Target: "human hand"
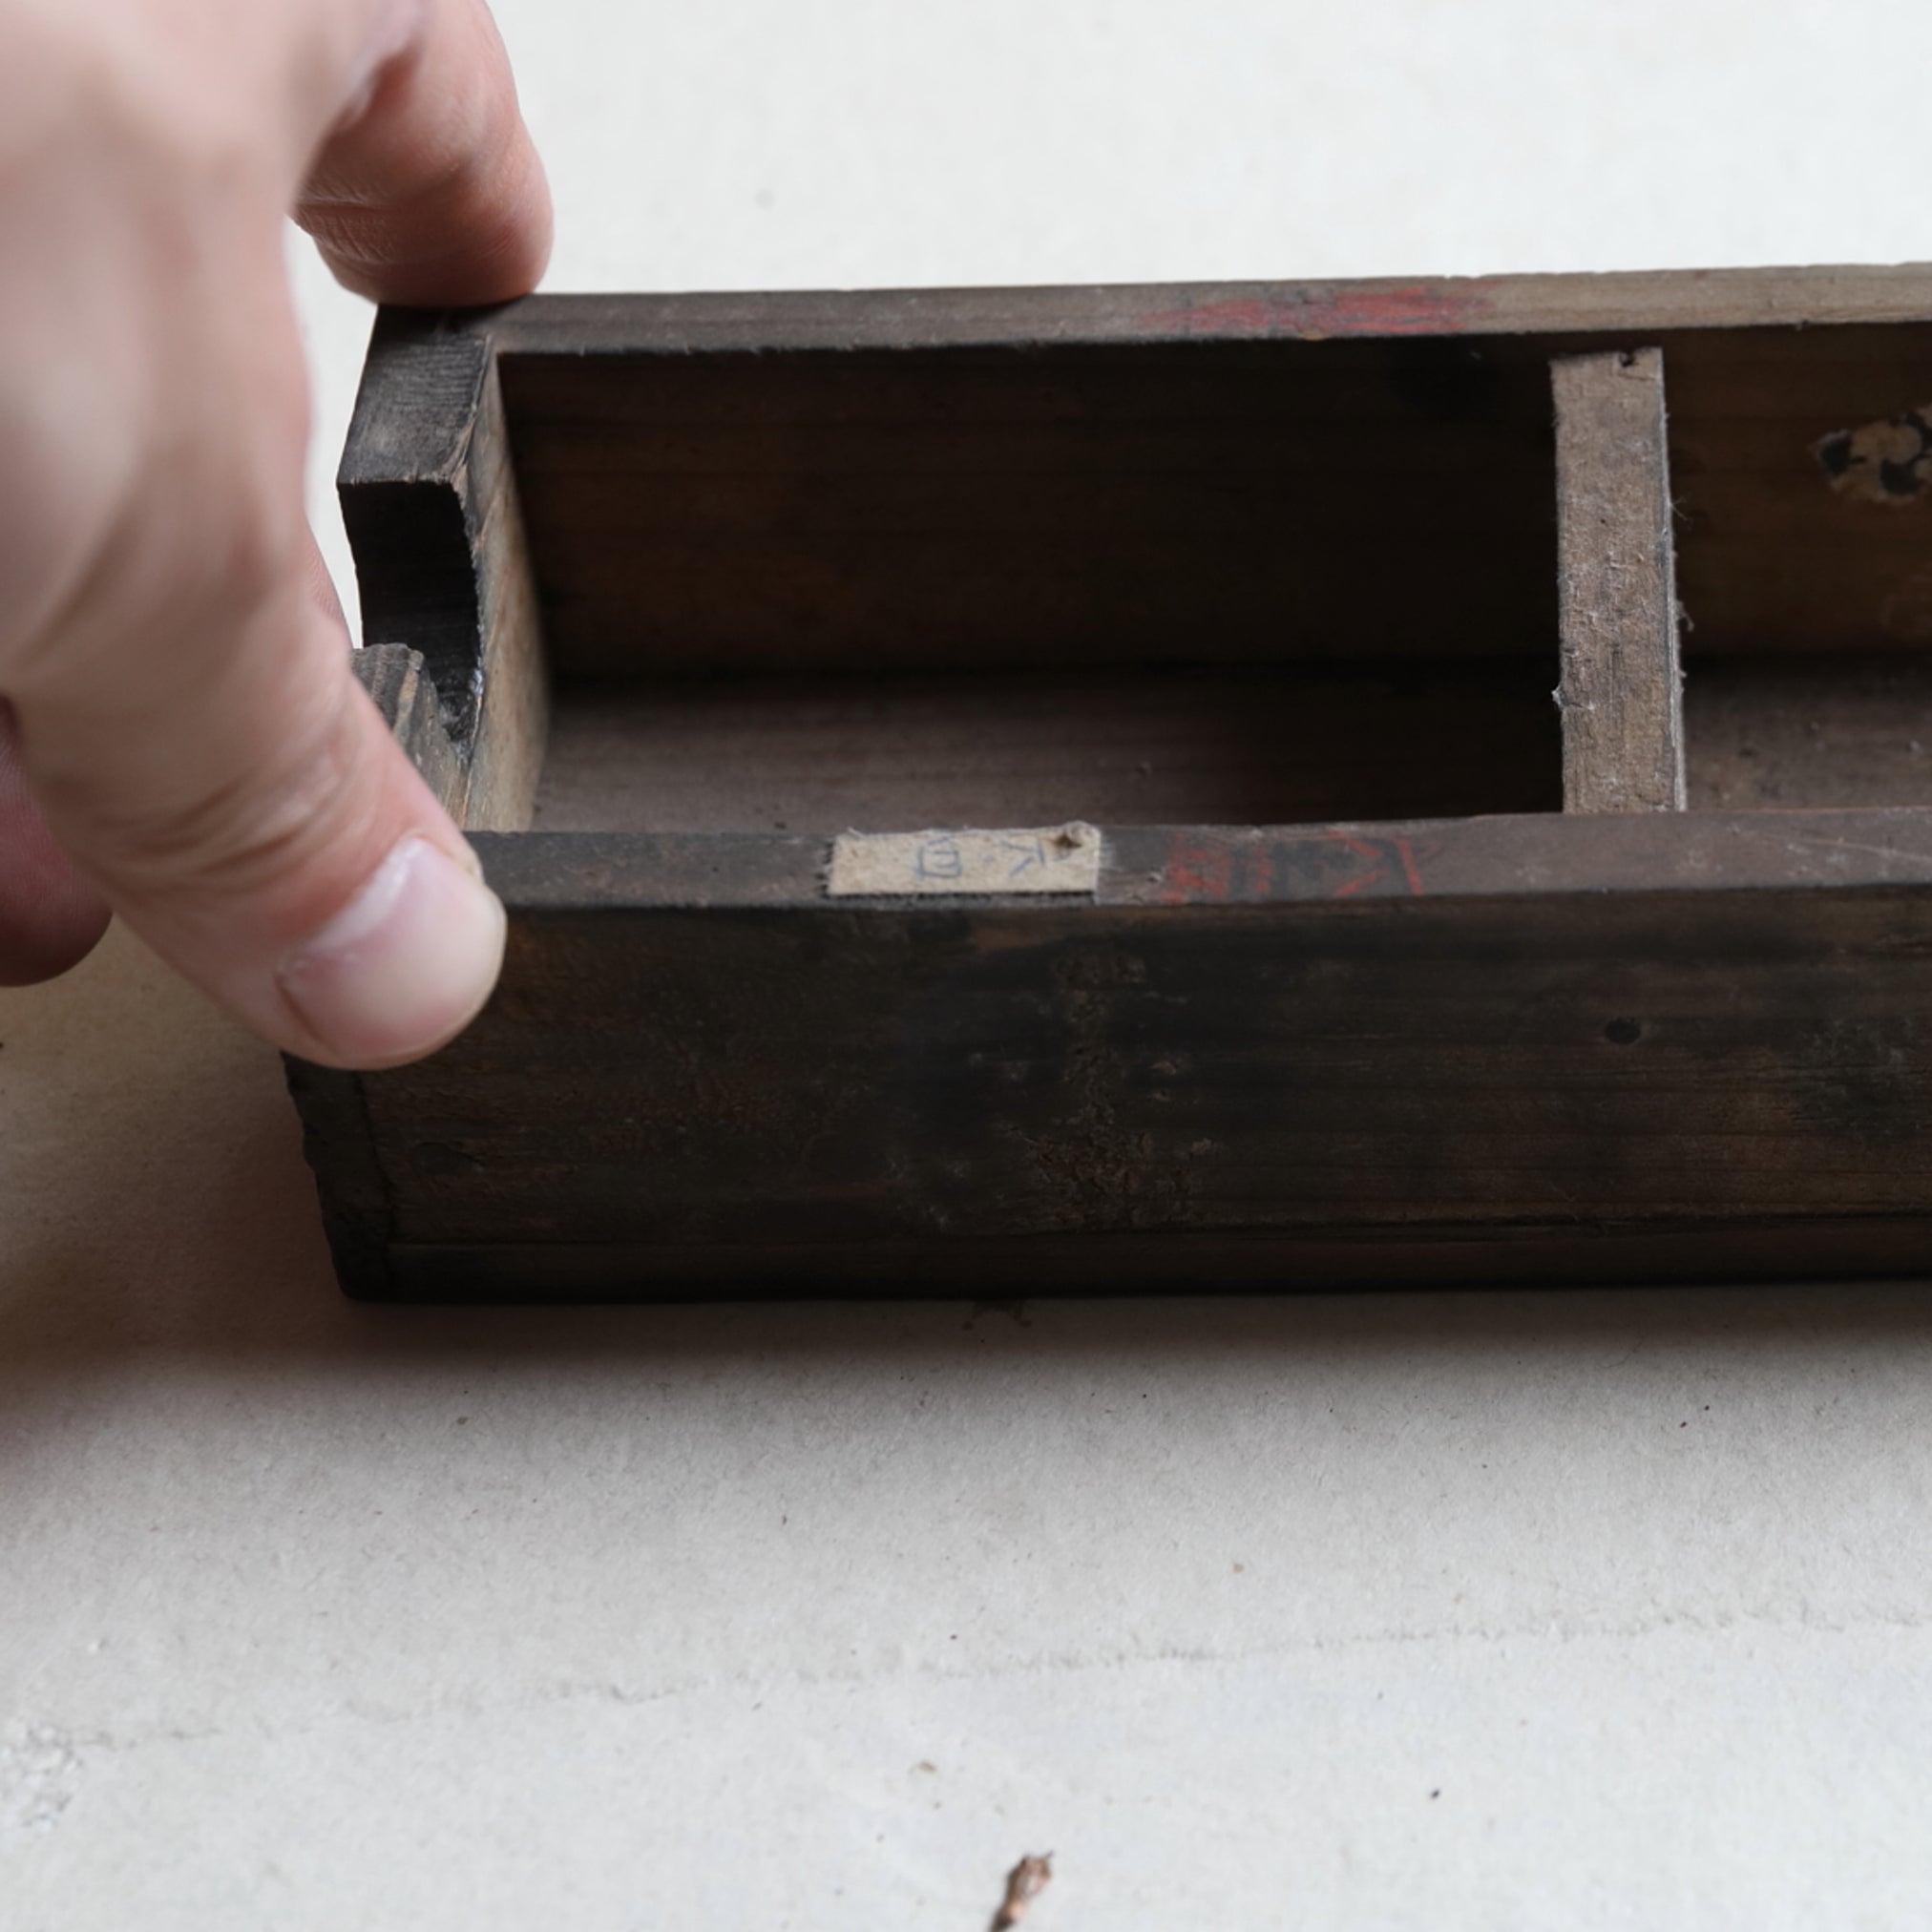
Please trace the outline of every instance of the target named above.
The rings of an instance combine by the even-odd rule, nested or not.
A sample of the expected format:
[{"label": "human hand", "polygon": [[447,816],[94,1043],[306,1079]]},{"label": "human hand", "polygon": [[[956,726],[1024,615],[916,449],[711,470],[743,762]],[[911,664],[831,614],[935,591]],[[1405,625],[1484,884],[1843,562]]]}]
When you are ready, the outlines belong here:
[{"label": "human hand", "polygon": [[87,954],[113,913],[263,1038],[317,1061],[365,1067],[418,1058],[461,1030],[489,995],[500,961],[504,917],[459,832],[393,741],[351,674],[346,631],[304,515],[306,375],[284,262],[284,219],[292,209],[345,284],[380,301],[455,304],[505,300],[534,284],[549,253],[550,201],[483,0],[0,0],[0,984],[50,977]]}]

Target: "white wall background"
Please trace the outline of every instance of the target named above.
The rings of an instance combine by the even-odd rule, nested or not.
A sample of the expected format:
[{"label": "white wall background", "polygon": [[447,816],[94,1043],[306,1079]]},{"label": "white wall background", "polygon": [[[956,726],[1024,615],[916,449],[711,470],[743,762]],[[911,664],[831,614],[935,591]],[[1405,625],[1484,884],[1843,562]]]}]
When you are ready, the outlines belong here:
[{"label": "white wall background", "polygon": [[[1915,261],[1932,257],[1932,191],[1922,164],[1932,14],[1919,0],[503,0],[496,10],[558,200],[553,289],[692,289],[989,284]],[[367,321],[303,251],[296,256],[318,367],[317,514],[341,575],[348,569],[327,498]]]},{"label": "white wall background", "polygon": [[[960,1308],[380,1313],[335,1300],[276,1065],[119,937],[63,987],[0,997],[0,1925],[31,1932],[348,1928],[982,1927],[1021,1851],[1059,1854],[1025,1932],[1132,1927],[1893,1926],[1932,1914],[1932,1297],[1920,1288],[1035,1307],[1027,1323]],[[1029,282],[1888,260],[1932,255],[1923,152],[1932,13],[1912,2],[1356,0],[1353,6],[884,0],[506,0],[500,12],[558,195],[557,288]],[[317,377],[320,513],[368,319],[297,253]]]}]

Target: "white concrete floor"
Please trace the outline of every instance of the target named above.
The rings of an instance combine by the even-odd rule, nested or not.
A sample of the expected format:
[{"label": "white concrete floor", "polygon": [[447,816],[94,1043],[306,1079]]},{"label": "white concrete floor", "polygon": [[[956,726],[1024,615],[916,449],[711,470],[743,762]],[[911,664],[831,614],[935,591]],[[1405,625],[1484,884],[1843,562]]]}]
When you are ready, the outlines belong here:
[{"label": "white concrete floor", "polygon": [[[1922,1924],[1931,1900],[1932,1297],[1920,1288],[1035,1306],[1024,1322],[960,1307],[475,1313],[360,1311],[335,1299],[279,1069],[119,935],[64,985],[0,996],[0,1926],[10,1932],[350,1927],[983,1926],[1020,1852],[1058,1854],[1026,1932],[1132,1927]],[[507,0],[500,10],[559,193],[558,287],[800,286],[1875,260],[1932,255],[1921,151],[1932,22],[1921,0],[1637,0],[1595,10],[1522,0],[1370,0],[1349,9],[1059,0],[709,0],[702,8]],[[367,315],[303,263],[326,480],[351,394]]]}]

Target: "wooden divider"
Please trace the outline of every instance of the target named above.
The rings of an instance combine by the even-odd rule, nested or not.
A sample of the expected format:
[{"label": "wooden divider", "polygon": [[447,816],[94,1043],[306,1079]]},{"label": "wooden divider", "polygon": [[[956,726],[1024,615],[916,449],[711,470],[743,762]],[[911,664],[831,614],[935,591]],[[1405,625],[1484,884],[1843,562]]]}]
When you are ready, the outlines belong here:
[{"label": "wooden divider", "polygon": [[1662,353],[1654,347],[1556,361],[1552,366],[1557,431],[1562,711],[1564,810],[1583,814],[1683,810],[1686,796],[1678,630]]}]

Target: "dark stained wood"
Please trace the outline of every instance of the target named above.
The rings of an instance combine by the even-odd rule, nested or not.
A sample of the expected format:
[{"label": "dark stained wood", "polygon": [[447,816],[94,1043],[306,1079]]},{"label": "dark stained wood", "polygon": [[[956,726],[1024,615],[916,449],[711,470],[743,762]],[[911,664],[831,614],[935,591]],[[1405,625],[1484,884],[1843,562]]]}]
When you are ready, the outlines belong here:
[{"label": "dark stained wood", "polygon": [[[1191,500],[1255,502],[1254,536],[1225,527],[1211,540],[1229,568],[1187,622],[1186,650],[1231,657],[1340,650],[1368,616],[1367,655],[1465,650],[1545,650],[1551,630],[1546,360],[1658,342],[1670,359],[1681,593],[1694,621],[1689,653],[1910,646],[1932,638],[1922,513],[1841,494],[1824,466],[1834,437],[1932,400],[1932,273],[1912,268],[1156,289],[926,292],[824,296],[543,297],[470,317],[414,317],[386,328],[469,338],[499,354],[525,487],[557,511],[536,547],[559,664],[717,662],[942,661],[958,618],[915,546],[856,613],[839,596],[862,562],[823,523],[851,493],[853,543],[865,544],[880,501],[907,519],[956,510],[966,529],[988,506],[966,443],[946,462],[937,395],[968,401],[959,366],[976,361],[1005,383],[1003,413],[976,403],[981,443],[1009,439],[1021,509],[1029,488],[1078,535],[1083,478],[1070,433],[1046,442],[1051,476],[1028,464],[1024,434],[1083,399],[1078,371],[1112,352],[1152,371],[1144,382],[1110,380],[1116,465],[1144,520]],[[1161,559],[1212,561],[1192,532],[1120,524],[1151,609],[1096,588],[1079,553],[1056,578],[1046,545],[1047,626],[1063,654],[1173,656],[1173,607],[1160,600]],[[1432,620],[1387,624],[1363,592],[1395,514],[1404,545],[1430,544],[1474,473],[1489,515],[1462,557],[1446,542]],[[736,560],[717,547],[762,500],[782,546]],[[843,368],[867,391],[883,351],[913,386],[902,402],[886,377],[858,422],[840,399]],[[927,451],[925,477],[901,478],[879,436],[895,421]],[[998,605],[998,543],[965,591],[983,616]],[[1279,450],[1239,432],[1243,407],[1268,415]],[[1130,479],[1180,456],[1165,498]],[[822,519],[787,534],[777,511],[800,500]],[[1119,605],[1129,612],[1121,637],[1082,642]],[[822,420],[779,407],[791,393],[819,397]],[[1239,359],[1255,350],[1270,374],[1257,394]],[[869,504],[853,463],[880,467]],[[1043,379],[1072,357],[1073,391]],[[1519,469],[1510,447],[1543,453]]]},{"label": "dark stained wood", "polygon": [[[912,1292],[1923,1271],[1932,1252],[1932,513],[1916,462],[1849,489],[1932,401],[1932,274],[1916,270],[876,295],[537,299],[486,314],[384,318],[343,474],[373,651],[361,668],[416,755],[463,808],[512,916],[505,981],[477,1025],[424,1065],[366,1076],[291,1070],[344,1282],[359,1294],[450,1300],[746,1292]],[[1669,433],[1643,429],[1648,515],[1675,494],[1690,811],[1560,811],[1558,465],[1550,364],[1652,345],[1670,368]],[[1094,897],[827,900],[830,833],[1077,819],[1106,827]]]},{"label": "dark stained wood", "polygon": [[1913,1213],[1925,1204],[1924,1137],[1932,1128],[1932,932],[1922,890],[1826,887],[1742,892],[1685,887],[1673,892],[1268,898],[1232,916],[1226,902],[1066,907],[519,909],[502,994],[478,1027],[426,1066],[369,1078],[365,1094],[401,1247],[556,1242],[635,1249],[746,1242],[862,1251],[871,1243],[1019,1242],[1095,1236],[1445,1240],[1583,1228],[1597,1236]]},{"label": "dark stained wood", "polygon": [[[1745,894],[1784,888],[1850,887],[1865,890],[1932,885],[1932,812],[1908,808],[1600,816],[1545,814],[1304,826],[1104,827],[1098,903],[1102,906],[1217,906],[1237,916],[1258,906],[1373,899],[1560,899],[1721,890]],[[532,833],[475,837],[491,884],[514,911],[607,914],[625,909],[814,911],[825,909],[824,874],[830,841],[822,833]],[[1022,897],[957,902],[984,914],[1017,908],[1025,916],[1065,908]],[[830,909],[863,919],[871,908],[845,902]]]},{"label": "dark stained wood", "polygon": [[1630,332],[1813,328],[1932,322],[1932,266],[1914,264],[1578,274],[965,289],[542,295],[466,318],[464,326],[488,336],[507,356],[535,351],[582,356],[808,349],[1250,339],[1279,342],[1597,332],[1628,339]]},{"label": "dark stained wood", "polygon": [[[1557,809],[1561,803],[1559,725],[1546,674],[1533,662],[1475,661],[1468,663],[1065,674],[926,673],[892,677],[567,683],[559,688],[533,827],[545,831],[833,831],[963,824],[1293,824]],[[1684,690],[1690,804],[1695,810],[1932,805],[1932,654],[1873,653],[1707,659]]]},{"label": "dark stained wood", "polygon": [[[1548,651],[1555,537],[1546,375],[1471,345],[1427,341],[1277,346],[1244,343],[601,359],[520,354],[504,360],[504,382],[552,660],[558,672],[626,676],[671,671],[1027,667]],[[1429,604],[1362,597],[1399,528]]]},{"label": "dark stained wood", "polygon": [[461,778],[445,798],[460,824],[506,830],[527,823],[541,758],[544,679],[542,646],[517,495],[504,428],[497,364],[487,336],[423,318],[388,312],[378,321],[339,479],[339,494],[357,562],[366,645],[406,645],[421,654]]},{"label": "dark stained wood", "polygon": [[[1009,662],[1230,662],[1334,655],[1544,654],[1554,639],[1555,523],[1547,360],[1629,346],[1623,337],[1390,337],[1310,342],[1206,338],[1166,344],[605,358],[520,352],[503,366],[555,662],[565,671],[976,662],[995,649]],[[1932,330],[1866,328],[1657,332],[1670,366],[1671,442],[1690,654],[1915,646],[1932,637],[1924,504],[1881,505],[1836,492],[1818,451],[1831,432],[1932,400]],[[1421,603],[1376,595],[1391,543],[1431,593]]]},{"label": "dark stained wood", "polygon": [[493,357],[487,337],[386,313],[377,321],[337,482],[344,517],[356,558],[366,646],[405,645],[420,653],[438,696],[450,737],[461,748],[474,736],[480,620],[474,559],[467,539],[461,486],[466,455]]},{"label": "dark stained wood", "polygon": [[1706,661],[1685,689],[1690,807],[1701,811],[1880,806],[1932,807],[1932,653],[1889,652],[1867,655],[1774,656]]},{"label": "dark stained wood", "polygon": [[380,644],[358,649],[351,658],[356,674],[389,727],[446,808],[461,812],[467,780],[443,717],[439,700],[420,651],[399,644]]},{"label": "dark stained wood", "polygon": [[363,1075],[317,1065],[284,1055],[283,1068],[302,1123],[304,1153],[318,1181],[324,1228],[341,1284],[346,1291],[371,1299],[410,1292],[394,1273],[389,1180],[385,1174],[366,1104]]},{"label": "dark stained wood", "polygon": [[547,665],[520,496],[503,410],[499,365],[494,362],[480,395],[475,424],[466,454],[464,497],[467,539],[473,560],[479,606],[480,709],[463,823],[474,830],[514,830],[528,826],[544,754],[548,695]]},{"label": "dark stained wood", "polygon": [[1687,800],[1663,357],[1653,348],[1558,360],[1554,365],[1562,668],[1558,701],[1563,713],[1564,809],[1581,813],[1682,809]]},{"label": "dark stained wood", "polygon": [[1545,669],[1527,661],[1385,666],[1085,673],[954,672],[878,677],[731,679],[571,683],[559,688],[534,828],[543,830],[892,830],[932,825],[1045,825],[1079,819],[1114,824],[1209,822],[1302,823],[1312,820],[1556,809],[1561,801],[1558,729]]}]

